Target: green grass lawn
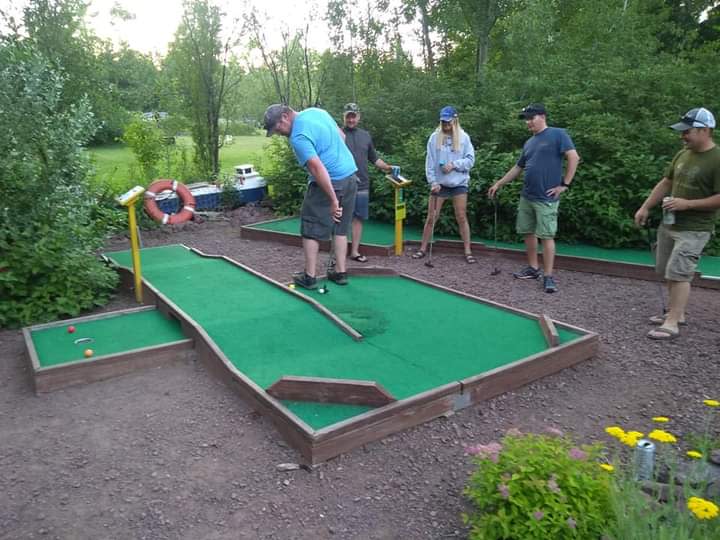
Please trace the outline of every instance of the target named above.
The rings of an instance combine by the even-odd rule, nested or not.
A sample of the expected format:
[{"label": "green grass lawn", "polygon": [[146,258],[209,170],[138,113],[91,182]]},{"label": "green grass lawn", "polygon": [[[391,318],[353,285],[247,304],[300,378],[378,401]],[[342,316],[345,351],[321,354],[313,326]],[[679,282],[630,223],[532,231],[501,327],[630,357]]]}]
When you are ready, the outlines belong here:
[{"label": "green grass lawn", "polygon": [[[111,185],[115,191],[120,191],[145,182],[132,178],[131,167],[134,162],[134,157],[128,146],[122,142],[88,149],[95,168],[94,180],[99,183]],[[266,137],[259,135],[255,136],[234,136],[232,144],[226,145],[220,150],[221,174],[234,175],[234,166],[245,163],[252,163],[257,167],[265,145],[268,141]],[[188,158],[192,160],[192,139],[187,136],[176,137],[176,146],[188,149]]]}]

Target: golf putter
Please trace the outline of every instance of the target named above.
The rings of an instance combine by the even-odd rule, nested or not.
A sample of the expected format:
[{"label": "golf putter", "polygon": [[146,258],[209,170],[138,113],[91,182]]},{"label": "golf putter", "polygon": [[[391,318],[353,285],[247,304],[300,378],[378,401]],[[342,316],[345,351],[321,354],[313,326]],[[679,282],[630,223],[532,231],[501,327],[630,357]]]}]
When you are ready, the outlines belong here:
[{"label": "golf putter", "polygon": [[493,254],[494,268],[490,275],[493,276],[500,274],[501,270],[497,266],[497,227],[498,213],[498,209],[497,196],[493,197],[494,209],[494,220],[493,229],[494,235]]},{"label": "golf putter", "polygon": [[[326,265],[325,278],[324,284],[317,289],[320,294],[326,294],[329,292],[328,283],[329,282],[328,273],[335,268],[335,235],[337,222],[335,221],[333,216],[333,224],[331,230],[330,244],[328,257]],[[342,208],[342,200],[338,198],[338,204],[339,208]]]},{"label": "golf putter", "polygon": [[437,218],[437,205],[438,197],[431,195],[432,201],[432,213],[431,232],[431,236],[428,253],[428,260],[424,263],[426,267],[434,268],[434,265],[432,261],[433,256],[434,234],[434,230]]},{"label": "golf putter", "polygon": [[[658,288],[658,292],[663,315],[667,313],[664,297],[662,281],[657,281]],[[653,245],[651,231],[651,227],[649,219],[646,222],[646,228],[648,245],[652,256],[655,257],[655,254],[653,249]]]}]

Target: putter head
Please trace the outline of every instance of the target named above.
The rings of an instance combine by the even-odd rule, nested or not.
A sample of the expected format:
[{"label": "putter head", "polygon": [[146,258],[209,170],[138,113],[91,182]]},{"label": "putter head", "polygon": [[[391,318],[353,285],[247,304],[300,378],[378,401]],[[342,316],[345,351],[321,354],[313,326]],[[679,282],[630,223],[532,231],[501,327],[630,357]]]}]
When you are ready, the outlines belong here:
[{"label": "putter head", "polygon": [[429,260],[425,262],[424,265],[429,268],[434,268],[434,263],[433,265],[432,261]]},{"label": "putter head", "polygon": [[501,273],[501,270],[498,268],[494,268],[490,275],[493,276],[497,275]]}]

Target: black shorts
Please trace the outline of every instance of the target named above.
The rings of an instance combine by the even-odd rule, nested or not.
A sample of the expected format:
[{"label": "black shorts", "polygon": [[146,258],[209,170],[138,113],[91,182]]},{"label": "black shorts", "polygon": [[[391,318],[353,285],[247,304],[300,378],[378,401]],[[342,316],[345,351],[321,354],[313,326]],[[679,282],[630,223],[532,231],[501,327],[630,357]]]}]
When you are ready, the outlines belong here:
[{"label": "black shorts", "polygon": [[330,200],[316,182],[309,183],[303,202],[301,212],[301,237],[317,240],[327,240],[334,231],[334,235],[347,236],[350,229],[353,213],[358,184],[358,178],[354,174],[344,179],[332,182],[333,188],[343,210],[341,221],[336,224],[330,214]]}]

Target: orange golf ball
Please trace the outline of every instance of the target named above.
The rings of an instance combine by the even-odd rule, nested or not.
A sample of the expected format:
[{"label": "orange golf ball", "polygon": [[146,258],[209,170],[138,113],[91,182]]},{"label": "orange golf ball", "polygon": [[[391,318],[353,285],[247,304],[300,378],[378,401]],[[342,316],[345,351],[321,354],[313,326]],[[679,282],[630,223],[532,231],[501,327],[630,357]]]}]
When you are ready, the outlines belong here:
[{"label": "orange golf ball", "polygon": [[84,352],[84,357],[89,358],[93,356],[94,352],[92,349],[86,349]]}]

